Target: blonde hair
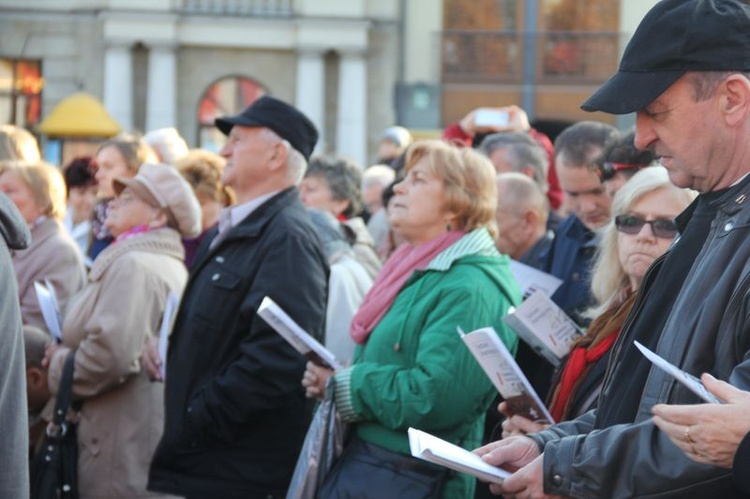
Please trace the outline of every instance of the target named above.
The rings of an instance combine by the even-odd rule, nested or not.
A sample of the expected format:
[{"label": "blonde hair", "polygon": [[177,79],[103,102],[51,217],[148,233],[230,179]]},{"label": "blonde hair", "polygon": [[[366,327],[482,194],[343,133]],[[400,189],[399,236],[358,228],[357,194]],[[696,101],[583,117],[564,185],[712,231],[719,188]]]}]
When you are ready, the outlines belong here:
[{"label": "blonde hair", "polygon": [[141,165],[148,162],[153,163],[158,163],[155,153],[142,139],[131,135],[124,134],[112,139],[106,140],[100,144],[97,150],[97,154],[104,149],[108,147],[114,147],[120,154],[124,160],[129,171],[137,173]]},{"label": "blonde hair", "polygon": [[416,141],[409,149],[406,157],[405,168],[406,173],[418,162],[424,160],[428,171],[442,180],[445,194],[445,209],[457,213],[456,228],[468,232],[478,228],[486,228],[494,238],[497,233],[495,222],[495,214],[497,203],[497,193],[495,179],[496,173],[491,161],[477,152],[467,148],[457,149],[442,141],[436,140]]},{"label": "blonde hair", "polygon": [[0,161],[21,161],[29,163],[37,163],[42,160],[37,140],[30,132],[23,128],[10,124],[0,125]]},{"label": "blonde hair", "polygon": [[175,162],[175,167],[193,188],[196,196],[203,195],[226,206],[234,204],[236,199],[233,191],[228,187],[222,184],[221,177],[226,161],[223,157],[208,151],[200,149],[190,150],[187,155]]},{"label": "blonde hair", "polygon": [[66,204],[66,186],[61,172],[55,167],[47,163],[41,162],[34,164],[14,162],[4,164],[0,171],[0,175],[10,172],[16,174],[29,189],[35,202],[42,212],[42,215],[59,220],[65,218]]},{"label": "blonde hair", "polygon": [[602,230],[602,238],[593,268],[591,283],[592,293],[598,304],[584,313],[585,317],[594,318],[614,306],[621,304],[626,298],[626,291],[630,285],[630,281],[619,260],[617,231],[614,224],[614,217],[628,212],[638,200],[647,194],[662,189],[666,189],[683,203],[683,208],[687,207],[698,194],[695,190],[678,188],[671,183],[666,169],[661,166],[652,166],[640,170],[617,191],[612,204],[612,219]]}]

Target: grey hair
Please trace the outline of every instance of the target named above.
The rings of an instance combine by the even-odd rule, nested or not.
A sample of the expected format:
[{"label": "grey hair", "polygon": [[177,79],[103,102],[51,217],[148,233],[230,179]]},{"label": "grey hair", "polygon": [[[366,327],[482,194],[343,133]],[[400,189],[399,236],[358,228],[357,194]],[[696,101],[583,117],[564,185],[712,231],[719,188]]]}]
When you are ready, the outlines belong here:
[{"label": "grey hair", "polygon": [[389,166],[385,165],[373,165],[364,170],[362,177],[362,190],[372,185],[378,185],[385,188],[392,184],[394,182],[396,175],[395,170]]},{"label": "grey hair", "polygon": [[612,219],[602,230],[602,237],[593,267],[591,283],[592,293],[598,304],[586,311],[583,316],[594,318],[614,306],[620,305],[626,298],[626,291],[630,285],[630,281],[619,260],[617,231],[614,224],[614,217],[628,212],[638,200],[647,194],[662,188],[666,188],[677,193],[687,207],[697,195],[696,191],[678,188],[671,183],[666,169],[661,166],[651,166],[640,170],[617,191],[612,204]]},{"label": "grey hair", "polygon": [[305,176],[319,178],[325,181],[332,194],[332,198],[337,201],[349,200],[349,206],[344,210],[343,215],[350,218],[361,213],[362,207],[361,191],[362,179],[362,171],[359,165],[353,160],[338,156],[319,156],[312,158]]},{"label": "grey hair", "polygon": [[526,133],[514,132],[502,132],[489,135],[481,142],[479,149],[489,158],[497,149],[508,149],[508,159],[514,172],[518,172],[530,165],[534,171],[534,180],[545,194],[548,189],[547,177],[549,165],[549,161],[545,150],[530,136]]},{"label": "grey hair", "polygon": [[291,145],[290,142],[284,139],[271,129],[266,127],[261,129],[260,135],[270,142],[276,142],[281,143],[287,152],[286,163],[287,176],[292,185],[298,185],[304,177],[308,166],[308,163],[304,156]]},{"label": "grey hair", "polygon": [[695,102],[699,102],[704,101],[713,96],[720,83],[733,74],[739,74],[750,80],[750,72],[728,71],[693,71],[685,74],[692,88],[692,96]]}]

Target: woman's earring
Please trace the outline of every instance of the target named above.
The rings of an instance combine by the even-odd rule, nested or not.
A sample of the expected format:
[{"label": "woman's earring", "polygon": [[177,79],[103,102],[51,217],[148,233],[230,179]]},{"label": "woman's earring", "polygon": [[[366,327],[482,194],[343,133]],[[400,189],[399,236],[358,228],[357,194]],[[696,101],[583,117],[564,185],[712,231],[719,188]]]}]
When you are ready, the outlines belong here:
[{"label": "woman's earring", "polygon": [[452,227],[450,223],[449,223],[447,224],[446,225],[446,231],[449,232],[452,230]]}]

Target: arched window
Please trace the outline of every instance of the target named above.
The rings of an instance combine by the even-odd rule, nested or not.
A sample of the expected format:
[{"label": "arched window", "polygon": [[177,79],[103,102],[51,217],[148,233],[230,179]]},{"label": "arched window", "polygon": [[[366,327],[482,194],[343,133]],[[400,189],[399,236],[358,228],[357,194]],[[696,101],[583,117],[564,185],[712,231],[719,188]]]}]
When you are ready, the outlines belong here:
[{"label": "arched window", "polygon": [[266,87],[251,78],[236,76],[228,76],[220,79],[211,84],[202,95],[198,108],[198,135],[197,142],[198,146],[217,153],[225,142],[225,137],[214,125],[214,120],[218,117],[237,114],[261,96],[267,93]]}]

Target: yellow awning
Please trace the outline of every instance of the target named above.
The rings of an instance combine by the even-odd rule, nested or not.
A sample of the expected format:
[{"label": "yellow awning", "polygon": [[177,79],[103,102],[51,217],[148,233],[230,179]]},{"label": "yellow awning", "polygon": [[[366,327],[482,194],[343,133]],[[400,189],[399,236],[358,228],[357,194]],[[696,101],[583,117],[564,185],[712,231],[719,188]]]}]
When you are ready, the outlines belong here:
[{"label": "yellow awning", "polygon": [[37,130],[43,134],[50,136],[63,137],[74,137],[78,138],[89,137],[106,138],[114,136],[120,133],[121,129],[117,122],[112,118],[98,99],[86,93],[76,93],[64,99],[56,105],[47,117],[38,125]]}]

